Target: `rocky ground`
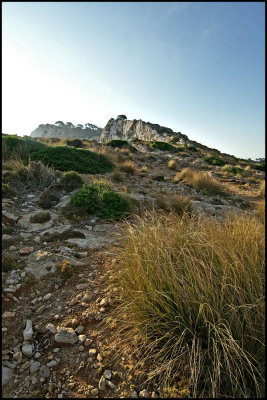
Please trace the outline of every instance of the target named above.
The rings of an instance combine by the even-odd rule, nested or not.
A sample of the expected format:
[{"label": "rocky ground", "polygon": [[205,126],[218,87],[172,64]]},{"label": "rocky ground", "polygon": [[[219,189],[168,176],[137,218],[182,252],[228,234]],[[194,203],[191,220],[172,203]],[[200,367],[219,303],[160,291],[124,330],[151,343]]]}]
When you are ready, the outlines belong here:
[{"label": "rocky ground", "polygon": [[[153,387],[137,383],[131,374],[130,365],[135,362],[117,346],[113,345],[112,327],[105,319],[116,305],[119,289],[111,285],[112,264],[116,259],[116,250],[120,244],[120,224],[107,222],[89,215],[75,218],[68,209],[70,195],[61,190],[59,200],[48,210],[43,210],[38,204],[42,192],[34,190],[19,197],[2,200],[3,256],[4,262],[2,276],[2,394],[4,398],[44,397],[68,398],[72,397],[103,398],[149,397],[156,398],[162,395],[160,386]],[[153,153],[154,159],[143,161],[137,155],[134,160],[137,169],[134,175],[123,174],[123,182],[111,184],[115,190],[126,193],[148,208],[153,206],[156,196],[160,194],[168,195],[176,193],[185,194],[193,200],[192,207],[195,212],[203,212],[221,218],[230,208],[242,212],[254,212],[254,206],[259,201],[258,192],[259,181],[265,175],[258,171],[253,172],[253,179],[219,175],[220,167],[210,167],[193,156],[185,161],[181,157],[180,168],[190,165],[212,172],[223,186],[227,196],[206,196],[184,184],[172,181],[176,172],[167,168],[167,161],[174,156],[159,151]],[[32,222],[35,215],[44,211],[49,214],[47,222]],[[73,265],[75,272],[66,278],[63,270],[64,265]],[[83,174],[83,179],[89,184],[92,180],[92,176]],[[59,263],[61,267],[61,273],[57,267]],[[146,165],[147,171],[141,170]]]}]

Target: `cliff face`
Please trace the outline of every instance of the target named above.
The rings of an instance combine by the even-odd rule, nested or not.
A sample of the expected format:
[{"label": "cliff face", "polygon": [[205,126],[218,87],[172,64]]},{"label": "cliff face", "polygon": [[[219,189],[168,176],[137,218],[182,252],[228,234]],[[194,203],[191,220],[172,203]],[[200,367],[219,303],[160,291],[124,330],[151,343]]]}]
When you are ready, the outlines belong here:
[{"label": "cliff face", "polygon": [[157,124],[153,124],[149,122],[145,122],[141,120],[137,120],[115,119],[111,118],[106,125],[102,131],[100,139],[101,142],[104,143],[110,140],[115,139],[130,140],[136,138],[143,140],[151,141],[155,140],[160,141],[169,141],[173,137],[178,137],[181,143],[185,143],[188,142],[188,137],[180,133],[173,132],[172,129],[161,126]]},{"label": "cliff face", "polygon": [[50,124],[40,124],[38,128],[33,131],[30,136],[33,137],[68,138],[90,139],[94,139],[99,140],[102,130],[101,128],[93,129],[87,128],[83,129],[78,127],[72,128],[73,127],[64,126],[62,127]]}]

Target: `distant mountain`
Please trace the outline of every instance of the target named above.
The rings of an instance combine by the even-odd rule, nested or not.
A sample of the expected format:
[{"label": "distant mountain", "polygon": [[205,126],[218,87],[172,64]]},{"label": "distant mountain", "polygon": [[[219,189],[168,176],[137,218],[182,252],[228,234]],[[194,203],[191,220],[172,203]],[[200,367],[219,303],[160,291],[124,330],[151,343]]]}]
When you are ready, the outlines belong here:
[{"label": "distant mountain", "polygon": [[34,138],[48,137],[51,138],[71,138],[88,139],[92,140],[94,139],[99,140],[103,130],[95,125],[89,123],[84,125],[86,126],[84,127],[81,125],[75,126],[71,123],[67,123],[66,125],[61,122],[56,124],[41,124],[33,131],[32,131],[30,136]]},{"label": "distant mountain", "polygon": [[106,125],[102,131],[101,135],[100,140],[103,143],[113,139],[119,139],[128,140],[136,138],[149,141],[155,140],[160,141],[168,141],[175,137],[177,142],[184,143],[190,142],[187,136],[179,132],[173,132],[172,129],[148,122],[145,122],[141,120],[127,120],[126,116],[122,115],[117,117],[117,119],[111,118]]}]

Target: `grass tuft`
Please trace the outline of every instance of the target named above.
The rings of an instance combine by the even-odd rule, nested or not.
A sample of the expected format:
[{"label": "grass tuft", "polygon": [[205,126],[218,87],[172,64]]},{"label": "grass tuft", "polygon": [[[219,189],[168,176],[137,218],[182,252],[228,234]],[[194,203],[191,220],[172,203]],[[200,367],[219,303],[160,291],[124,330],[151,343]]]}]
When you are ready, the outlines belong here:
[{"label": "grass tuft", "polygon": [[157,376],[165,386],[177,383],[182,375],[187,378],[191,397],[264,397],[264,321],[265,309],[264,302],[265,260],[264,225],[256,216],[230,214],[224,221],[209,218],[201,219],[185,215],[181,218],[174,214],[160,215],[153,213],[124,224],[121,238],[123,245],[113,266],[115,283],[120,289],[120,302],[114,313],[117,337],[134,353],[137,349],[133,344],[133,337],[138,339],[140,359],[135,368],[142,367],[149,381]]},{"label": "grass tuft", "polygon": [[174,179],[176,181],[182,181],[189,185],[197,190],[201,190],[204,194],[211,195],[213,195],[221,193],[222,191],[221,187],[217,180],[210,175],[210,174],[203,172],[199,172],[195,170],[188,168],[186,168],[176,175]]}]

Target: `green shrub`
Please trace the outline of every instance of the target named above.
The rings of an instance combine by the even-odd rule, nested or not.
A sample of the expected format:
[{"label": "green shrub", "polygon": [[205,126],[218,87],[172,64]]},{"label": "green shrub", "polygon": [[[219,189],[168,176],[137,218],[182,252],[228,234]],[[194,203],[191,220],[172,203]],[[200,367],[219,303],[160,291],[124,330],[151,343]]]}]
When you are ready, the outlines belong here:
[{"label": "green shrub", "polygon": [[129,209],[129,205],[126,199],[119,194],[115,192],[107,185],[103,183],[99,182],[91,185],[90,186],[84,185],[82,189],[76,193],[71,197],[71,205],[74,206],[83,207],[88,213],[104,217],[104,218],[117,219],[124,216],[128,214]]},{"label": "green shrub", "polygon": [[71,146],[77,148],[83,148],[85,147],[82,141],[82,140],[75,138],[77,139],[70,139],[66,140],[66,144],[69,146]]},{"label": "green shrub", "polygon": [[228,164],[227,164],[223,166],[222,170],[225,171],[226,171],[235,175],[240,174],[241,176],[244,170],[242,168]]},{"label": "green shrub", "polygon": [[19,137],[16,135],[2,135],[2,156],[4,160],[7,160],[15,158],[20,158],[26,165],[28,162],[28,158],[31,153],[38,150],[43,149],[48,147],[45,144],[33,139],[29,137]]},{"label": "green shrub", "polygon": [[262,171],[265,171],[265,163],[261,163],[263,164],[259,164],[255,166],[254,165],[254,169]]},{"label": "green shrub", "polygon": [[62,183],[65,190],[68,191],[72,191],[77,188],[82,187],[84,181],[79,174],[74,171],[67,171],[69,172],[64,172],[61,176],[61,183]]},{"label": "green shrub", "polygon": [[106,143],[107,146],[110,146],[114,148],[121,148],[129,145],[128,141],[116,139],[112,140],[111,140]]},{"label": "green shrub", "polygon": [[62,146],[55,147],[48,147],[45,149],[35,152],[31,153],[31,160],[39,160],[43,162],[43,163],[61,171],[76,171],[82,173],[89,173],[93,174],[109,172],[113,167],[113,166],[107,159],[104,155],[95,153],[89,150],[85,149],[77,149],[72,147]]},{"label": "green shrub", "polygon": [[210,165],[220,166],[224,166],[226,163],[220,158],[211,156],[207,156],[202,159]]},{"label": "green shrub", "polygon": [[158,141],[153,141],[150,145],[152,149],[164,151],[168,151],[175,152],[178,150],[175,147],[170,144],[166,142]]},{"label": "green shrub", "polygon": [[188,146],[187,149],[188,150],[193,152],[197,152],[199,150],[194,146]]},{"label": "green shrub", "polygon": [[16,194],[14,190],[12,189],[8,183],[3,183],[2,181],[2,197],[5,198],[10,198],[15,196]]}]

